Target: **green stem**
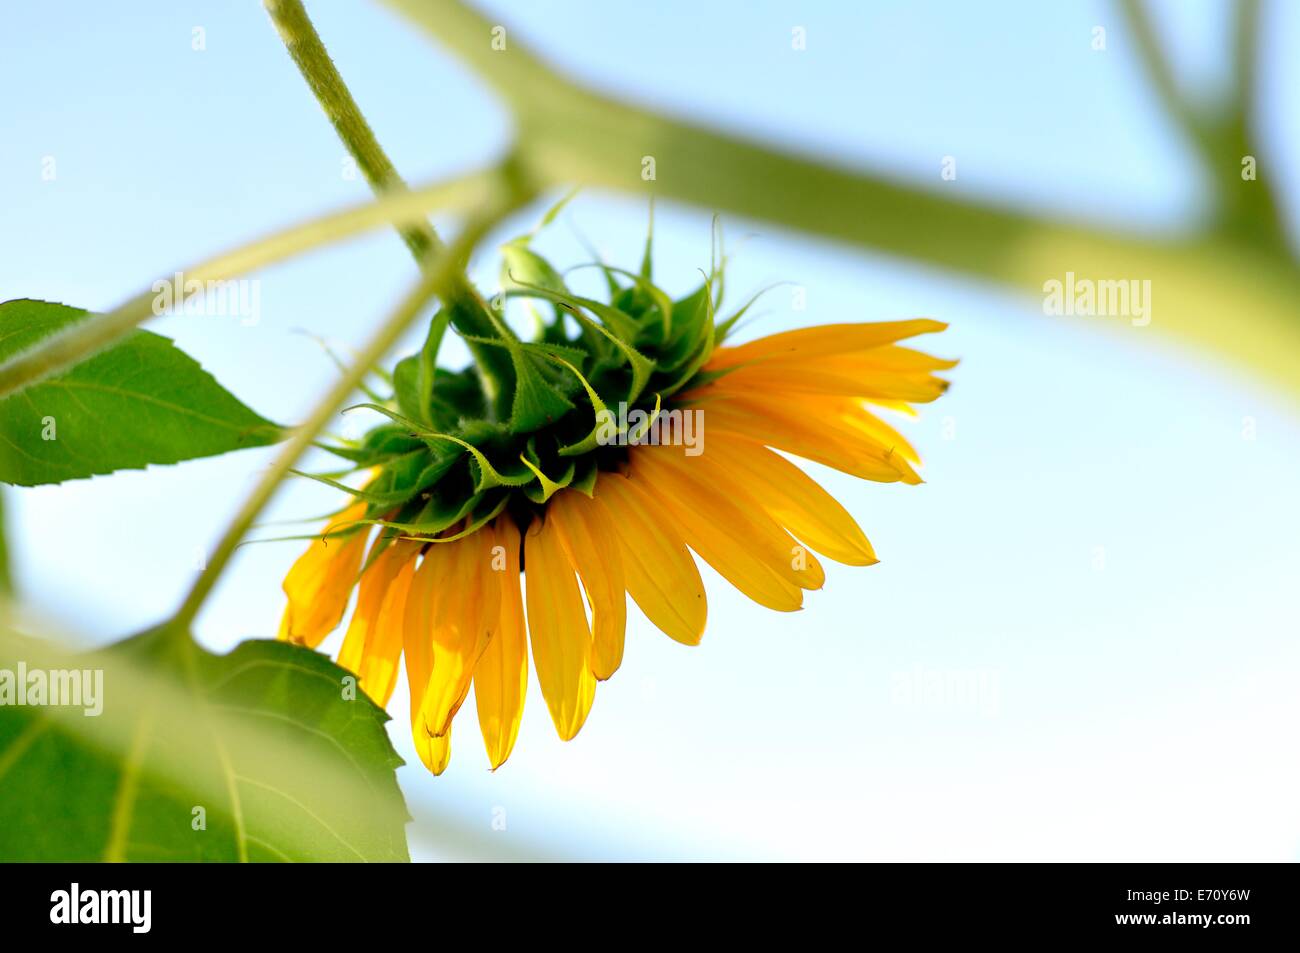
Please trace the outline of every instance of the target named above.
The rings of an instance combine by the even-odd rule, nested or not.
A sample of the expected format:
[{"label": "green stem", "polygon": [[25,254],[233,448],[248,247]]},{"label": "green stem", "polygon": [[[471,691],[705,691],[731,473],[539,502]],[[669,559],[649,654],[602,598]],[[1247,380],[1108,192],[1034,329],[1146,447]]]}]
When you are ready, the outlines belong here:
[{"label": "green stem", "polygon": [[491,206],[491,211],[468,222],[456,242],[434,253],[418,281],[401,300],[373,336],[360,350],[351,366],[330,388],[280,451],[271,467],[247,498],[219,541],[204,570],[184,600],[170,624],[172,632],[187,632],[190,625],[228,564],[237,546],[274,495],[283,480],[337,411],[355,390],[364,376],[391,348],[434,295],[445,296],[453,284],[462,260],[489,228],[520,203],[523,196],[511,194],[506,200]]},{"label": "green stem", "polygon": [[1217,164],[1218,151],[1209,126],[1197,112],[1192,109],[1179,87],[1170,64],[1161,47],[1154,27],[1143,0],[1120,0],[1120,10],[1127,22],[1139,52],[1142,65],[1165,112],[1178,124],[1201,155],[1206,164],[1212,167]]},{"label": "green stem", "polygon": [[[406,184],[381,146],[333,62],[300,0],[264,0],[265,6],[302,75],[346,148],[356,161],[377,195],[405,191]],[[449,299],[465,306],[458,308],[458,329],[480,336],[491,336],[491,328],[485,319],[481,299],[463,273],[457,273]],[[426,220],[399,228],[399,232],[419,265],[425,268],[430,254],[442,245],[436,232]],[[485,371],[485,390],[495,390],[495,379],[510,372],[509,362],[493,349],[467,340],[467,345],[479,367]]]},{"label": "green stem", "polygon": [[387,5],[421,26],[433,39],[467,64],[478,77],[487,82],[509,103],[517,119],[524,117],[535,109],[546,110],[548,103],[560,104],[571,99],[580,90],[550,70],[499,23],[494,23],[466,5],[455,0],[381,0]]},{"label": "green stem", "polygon": [[[1166,240],[1064,221],[944,194],[935,167],[935,187],[922,188],[750,142],[592,93],[559,76],[509,35],[504,51],[491,50],[492,22],[456,0],[385,0],[472,66],[509,101],[520,126],[517,149],[535,182],[603,187],[669,197],[706,208],[728,211],[1009,285],[1043,299],[1045,282],[1064,279],[1067,272],[1092,280],[1150,281],[1155,305],[1150,327],[1211,348],[1300,397],[1300,329],[1293,303],[1300,295],[1300,273],[1284,246],[1220,229]],[[1201,144],[1198,124],[1185,109],[1168,73],[1157,66],[1164,100]],[[655,180],[642,181],[643,158],[655,159]],[[1130,323],[1115,318],[1090,320],[1118,329]],[[1254,214],[1251,220],[1266,230],[1269,224]]]},{"label": "green stem", "polygon": [[[1043,302],[1047,281],[1065,281],[1068,272],[1091,281],[1149,282],[1154,306],[1148,330],[1173,334],[1227,356],[1300,397],[1300,326],[1293,303],[1300,298],[1300,272],[1283,251],[1217,232],[1170,239],[1125,234],[944,196],[940,191],[891,182],[756,145],[682,122],[646,114],[628,107],[615,112],[571,112],[568,127],[549,123],[534,124],[521,146],[538,180],[574,182],[629,191],[647,190],[702,207],[758,218],[879,252],[913,259],[1015,288]],[[658,180],[648,184],[640,181],[641,156],[655,157]],[[1086,320],[1118,330],[1130,323],[1120,318]],[[1044,323],[1071,320],[1043,317]]]},{"label": "green stem", "polygon": [[[300,0],[264,0],[264,6],[272,19],[290,55],[340,138],[376,193],[382,195],[391,191],[405,191],[407,186],[380,144],[334,64]],[[426,221],[400,226],[399,231],[418,263],[442,245],[434,228]]]},{"label": "green stem", "polygon": [[1237,0],[1232,28],[1232,65],[1233,71],[1229,109],[1232,114],[1243,117],[1245,126],[1250,124],[1250,117],[1257,105],[1257,83],[1259,68],[1259,49],[1261,36],[1260,5],[1259,0]]},{"label": "green stem", "polygon": [[[1289,251],[1289,240],[1274,186],[1277,180],[1267,156],[1261,155],[1259,133],[1258,73],[1260,68],[1261,14],[1259,0],[1238,0],[1232,27],[1232,78],[1226,118],[1220,133],[1221,172],[1225,187],[1223,229],[1244,241],[1253,242],[1275,252]],[[1255,157],[1256,176],[1253,180],[1242,179],[1242,163],[1247,155]]]},{"label": "green stem", "polygon": [[[478,171],[462,178],[389,195],[380,200],[320,217],[278,232],[182,271],[187,284],[226,280],[325,244],[332,243],[380,226],[417,220],[433,208],[465,209],[484,205],[493,199],[492,186],[499,181],[500,169]],[[110,345],[157,314],[154,307],[159,295],[150,289],[111,311],[79,322],[66,331],[43,339],[36,345],[0,364],[0,398],[7,397],[38,381],[67,368]],[[175,276],[167,275],[158,282],[170,283]],[[174,289],[179,299],[183,289]]]},{"label": "green stem", "polygon": [[[1180,90],[1170,63],[1161,46],[1144,0],[1121,0],[1121,10],[1127,20],[1147,74],[1165,112],[1179,124],[1196,149],[1209,175],[1214,192],[1216,220],[1212,230],[1244,246],[1257,246],[1267,254],[1284,255],[1289,253],[1285,228],[1279,216],[1271,172],[1259,154],[1254,115],[1257,105],[1256,79],[1260,28],[1259,0],[1237,0],[1231,37],[1232,77],[1225,107],[1211,115],[1198,113]],[[1242,162],[1247,155],[1254,156],[1259,167],[1255,179],[1242,179]]]}]

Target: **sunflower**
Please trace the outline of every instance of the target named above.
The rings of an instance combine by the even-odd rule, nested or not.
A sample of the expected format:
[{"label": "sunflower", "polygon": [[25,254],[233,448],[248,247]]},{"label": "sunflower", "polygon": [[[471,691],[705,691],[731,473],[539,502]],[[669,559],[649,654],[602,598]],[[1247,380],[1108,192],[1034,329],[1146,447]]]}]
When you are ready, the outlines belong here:
[{"label": "sunflower", "polygon": [[[821,588],[825,574],[815,554],[856,567],[877,562],[870,542],[846,509],[786,456],[802,457],[869,481],[918,483],[916,450],[881,416],[936,399],[948,386],[935,373],[955,366],[898,343],[946,327],[929,319],[821,326],[778,333],[736,346],[723,343],[749,306],[718,322],[722,269],[714,268],[695,292],[675,301],[651,280],[650,242],[639,274],[600,264],[610,296],[605,302],[576,295],[524,237],[504,246],[504,294],[489,303],[470,290],[434,316],[424,348],[395,366],[392,398],[363,405],[389,418],[355,444],[329,447],[371,477],[360,490],[318,474],[355,498],[300,557],[283,582],[288,601],[279,636],[314,648],[342,622],[354,587],[358,597],[337,659],[377,703],[388,705],[404,658],[414,745],[428,769],[439,775],[449,762],[452,722],[473,686],[479,724],[493,770],[509,757],[519,732],[531,663],[559,737],[573,739],[588,717],[598,683],[614,675],[623,658],[627,595],[666,636],[686,645],[699,644],[706,624],[706,598],[695,555],[756,603],[784,613],[801,608],[804,591]],[[436,367],[439,344],[449,328],[468,343],[475,363],[457,373]],[[529,298],[539,333],[525,342],[504,322],[502,298]]]}]

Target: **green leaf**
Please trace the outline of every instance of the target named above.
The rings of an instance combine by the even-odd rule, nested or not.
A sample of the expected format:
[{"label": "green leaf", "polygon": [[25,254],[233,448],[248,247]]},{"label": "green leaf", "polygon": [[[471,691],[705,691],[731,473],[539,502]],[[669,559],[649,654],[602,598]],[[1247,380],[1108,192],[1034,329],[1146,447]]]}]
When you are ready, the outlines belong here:
[{"label": "green leaf", "polygon": [[[491,307],[477,304],[471,308],[463,302],[458,302],[458,317],[461,313],[474,314],[476,325],[453,318],[453,325],[469,345],[485,383],[490,380],[502,395],[509,395],[509,425],[514,433],[524,433],[536,430],[561,418],[573,405],[561,392],[547,382],[537,363],[539,359],[525,350],[522,344]],[[495,348],[482,346],[477,340],[484,337],[499,339],[508,353],[509,374],[501,374],[499,367],[499,354]]]},{"label": "green leaf", "polygon": [[394,371],[394,386],[399,409],[407,416],[423,423],[431,425],[435,423],[432,408],[435,378],[437,373],[437,358],[441,343],[450,322],[451,312],[443,309],[433,319],[421,351],[404,359],[397,364]]},{"label": "green leaf", "polygon": [[[545,358],[562,358],[574,364],[580,364],[588,358],[588,351],[576,346],[539,341],[522,342],[518,345],[526,352],[533,353]],[[507,348],[507,342],[499,339],[464,336],[467,341],[472,341],[486,345]]]},{"label": "green leaf", "polygon": [[501,281],[503,289],[508,290],[518,286],[538,285],[554,291],[567,291],[564,281],[557,271],[542,257],[524,245],[513,241],[501,247],[502,267]]},{"label": "green leaf", "polygon": [[721,343],[750,308],[756,303],[758,299],[769,291],[789,282],[779,282],[761,289],[750,298],[744,305],[728,318],[715,324],[715,345]]},{"label": "green leaf", "polygon": [[[514,385],[514,371],[510,357],[472,342],[467,342],[475,363],[475,371],[478,376],[485,403],[499,419],[507,416]],[[456,334],[483,337],[502,335],[502,326],[488,303],[469,296],[460,296],[447,303],[447,308],[451,313],[451,325]],[[505,337],[511,337],[507,330]]]},{"label": "green leaf", "polygon": [[456,426],[463,419],[482,419],[487,413],[488,407],[477,366],[472,364],[458,372],[453,372],[440,368],[436,369],[433,387],[434,423],[440,430]]},{"label": "green leaf", "polygon": [[604,324],[606,329],[630,344],[638,335],[639,327],[635,318],[616,307],[591,299],[545,288],[539,285],[526,285],[516,281],[516,287],[506,293],[508,297],[542,298],[564,307],[577,318],[582,317],[577,313],[579,309],[586,308],[599,317]]},{"label": "green leaf", "polygon": [[559,447],[556,454],[562,457],[589,454],[599,446],[602,415],[608,412],[607,406],[597,391],[574,365],[558,357],[554,359],[568,369],[577,379],[588,395],[594,417],[593,426],[584,438],[571,444]]},{"label": "green leaf", "polygon": [[[673,323],[676,318],[673,311],[673,304],[668,294],[642,274],[637,274],[615,266],[607,265],[608,270],[631,279],[635,293],[632,297],[632,304],[636,308],[637,320],[641,333],[638,337],[644,336],[644,332],[650,331],[652,339],[662,342],[670,339],[673,332]],[[659,321],[651,320],[650,311],[658,312]]]},{"label": "green leaf", "polygon": [[293,475],[313,480],[346,493],[369,504],[371,510],[384,510],[403,503],[445,474],[456,461],[448,455],[433,456],[426,447],[408,454],[388,460],[378,478],[363,488],[352,487],[326,474],[312,473],[296,469],[289,470]]},{"label": "green leaf", "polygon": [[599,474],[599,470],[593,459],[589,458],[581,464],[571,484],[572,488],[578,490],[588,497],[593,497],[596,480]]},{"label": "green leaf", "polygon": [[536,362],[539,358],[527,352],[517,341],[510,351],[516,374],[515,390],[510,421],[511,430],[516,433],[525,433],[537,430],[563,417],[574,405],[555,387],[546,381]]},{"label": "green leaf", "polygon": [[537,482],[528,484],[524,488],[525,495],[534,502],[543,506],[554,493],[570,485],[576,474],[576,461],[571,459],[567,463],[567,467],[558,479],[553,479],[546,474],[542,468],[542,463],[537,454],[534,438],[529,438],[526,449],[520,458],[525,465],[537,478]]},{"label": "green leaf", "polygon": [[649,220],[640,273],[640,277],[648,282],[652,277],[652,256],[654,225],[654,201],[652,196],[649,208]]},{"label": "green leaf", "polygon": [[452,542],[470,535],[500,514],[509,502],[509,495],[501,491],[495,494],[478,493],[458,504],[452,504],[436,496],[423,508],[416,522],[403,522],[380,520],[369,520],[365,522],[403,533],[417,535],[423,537],[431,533],[438,533],[467,518],[466,526],[458,532],[426,541],[437,544]]},{"label": "green leaf", "polygon": [[[250,410],[167,338],[145,331],[135,331],[120,343],[89,358],[63,374],[46,379],[0,402],[0,481],[25,486],[54,483],[153,464],[167,464],[273,443],[283,438],[284,430]],[[29,299],[0,303],[0,362],[44,339],[89,317],[85,310]]]},{"label": "green leaf", "polygon": [[361,442],[342,445],[327,443],[316,443],[318,447],[356,464],[358,469],[372,466],[420,449],[424,444],[405,427],[394,424],[378,426],[369,430]]},{"label": "green leaf", "polygon": [[86,717],[84,707],[0,706],[0,859],[7,861],[407,861],[404,827],[409,818],[394,772],[401,763],[384,730],[387,715],[354,686],[351,675],[314,651],[280,642],[250,640],[223,657],[209,654],[181,636],[159,629],[100,652],[72,657],[8,639],[0,641],[0,672],[26,669],[81,671],[88,685],[100,671],[100,716]]},{"label": "green leaf", "polygon": [[666,341],[659,363],[659,369],[665,371],[676,371],[695,354],[706,340],[711,344],[714,334],[714,327],[710,284],[707,280],[695,292],[671,304],[673,335]]},{"label": "green leaf", "polygon": [[[654,369],[654,363],[632,346],[618,328],[621,321],[632,321],[629,317],[613,307],[588,298],[550,291],[539,286],[531,286],[516,294],[545,298],[565,306],[578,321],[601,335],[618,350],[631,367],[633,380],[627,398],[628,403],[633,402],[640,396]],[[604,323],[599,325],[582,312],[584,308],[596,314]],[[624,325],[629,335],[635,331],[635,325]]]}]

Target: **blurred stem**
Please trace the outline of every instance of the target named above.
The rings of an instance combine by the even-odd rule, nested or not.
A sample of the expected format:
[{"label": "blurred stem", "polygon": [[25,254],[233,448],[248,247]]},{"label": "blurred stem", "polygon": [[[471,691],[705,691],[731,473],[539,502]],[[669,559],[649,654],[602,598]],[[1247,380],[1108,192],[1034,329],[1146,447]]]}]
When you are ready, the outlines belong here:
[{"label": "blurred stem", "polygon": [[1172,68],[1161,46],[1144,0],[1120,0],[1120,8],[1140,52],[1142,64],[1166,113],[1179,125],[1209,166],[1217,165],[1218,153],[1209,124],[1194,110],[1180,90]]},{"label": "blurred stem", "polygon": [[[743,141],[593,94],[558,76],[500,28],[454,0],[384,0],[413,19],[477,70],[510,103],[521,128],[511,168],[534,189],[551,185],[603,185],[622,190],[649,191],[709,208],[724,209],[1043,294],[1043,283],[1071,271],[1082,277],[1151,279],[1163,304],[1154,325],[1224,354],[1300,396],[1300,329],[1292,304],[1300,294],[1300,277],[1281,233],[1267,178],[1250,182],[1232,175],[1236,213],[1225,228],[1186,239],[1151,240],[957,199]],[[448,184],[388,195],[375,203],[325,217],[254,242],[186,273],[201,281],[228,278],[380,224],[421,222],[433,207],[477,205],[490,197],[487,175],[479,173]],[[0,399],[89,356],[152,316],[153,294],[145,293],[112,312],[89,319],[0,365]],[[1254,42],[1243,39],[1257,16],[1246,8],[1239,17],[1238,55],[1249,56]],[[642,181],[642,161],[649,156],[658,164],[655,182]],[[1252,66],[1239,59],[1238,72]],[[1243,82],[1241,97],[1254,85]]]},{"label": "blurred stem", "polygon": [[[1225,177],[1224,229],[1244,241],[1252,241],[1279,250],[1287,250],[1288,240],[1273,182],[1272,168],[1259,153],[1258,125],[1259,115],[1258,88],[1259,52],[1262,25],[1259,0],[1237,0],[1232,31],[1232,85],[1219,139]],[[1256,179],[1242,179],[1242,164],[1246,156],[1253,156],[1256,164]]]},{"label": "blurred stem", "polygon": [[[515,111],[520,159],[538,182],[595,186],[665,196],[710,209],[729,211],[1008,285],[1043,298],[1045,281],[1064,280],[1067,272],[1093,280],[1150,280],[1155,307],[1150,326],[1222,353],[1300,398],[1300,326],[1293,303],[1300,297],[1300,273],[1281,244],[1261,244],[1236,232],[1216,232],[1175,239],[1146,238],[969,201],[755,144],[595,94],[559,77],[507,33],[505,50],[492,49],[494,24],[456,0],[383,0],[422,26],[499,90]],[[1200,128],[1177,95],[1167,101],[1195,130]],[[641,179],[646,157],[655,160],[654,180]],[[1130,326],[1124,319],[1087,319],[1117,328]],[[1157,66],[1162,82],[1173,83],[1166,70]]]},{"label": "blurred stem", "polygon": [[[478,208],[492,201],[502,170],[480,170],[457,179],[386,196],[380,200],[321,217],[277,232],[182,271],[187,284],[226,280],[372,228],[419,219],[432,208]],[[38,344],[0,364],[0,398],[7,397],[40,380],[65,369],[113,343],[156,314],[154,307],[158,292],[149,289],[113,310],[73,324],[68,330],[41,340]],[[174,276],[169,274],[156,283],[173,281]]]},{"label": "blurred stem", "polygon": [[[1043,299],[1045,281],[1065,280],[1067,273],[1093,280],[1149,280],[1154,305],[1151,327],[1214,348],[1300,396],[1300,326],[1293,303],[1300,298],[1300,271],[1283,255],[1218,234],[1169,241],[1125,235],[974,203],[832,167],[671,120],[624,109],[616,113],[571,113],[569,126],[536,125],[524,151],[542,181],[574,181],[626,190],[645,189],[639,175],[642,155],[656,158],[658,177],[652,192],[704,207],[730,211],[1009,285]],[[1119,327],[1123,319],[1089,319]]]},{"label": "blurred stem", "polygon": [[[1260,19],[1259,0],[1236,0],[1231,50],[1233,69],[1232,87],[1223,111],[1210,116],[1199,113],[1181,92],[1170,63],[1161,46],[1144,0],[1120,0],[1120,6],[1140,51],[1143,66],[1167,114],[1184,130],[1208,170],[1214,188],[1218,230],[1244,245],[1257,245],[1274,253],[1287,253],[1287,243],[1268,169],[1262,167],[1255,140],[1256,76]],[[1256,178],[1243,178],[1243,162],[1248,155],[1256,158]]]},{"label": "blurred stem", "polygon": [[550,70],[500,24],[494,24],[469,7],[454,0],[381,0],[419,25],[432,37],[466,63],[481,79],[490,84],[507,102],[519,120],[535,110],[548,111],[548,102],[561,107],[580,90]]},{"label": "blurred stem", "polygon": [[520,192],[506,176],[502,176],[502,198],[467,223],[454,243],[435,252],[417,282],[400,301],[368,342],[359,350],[353,363],[326,393],[283,447],[270,468],[247,498],[223,535],[203,571],[168,626],[171,632],[185,633],[228,564],[235,550],[289,472],[374,365],[388,352],[433,296],[446,296],[464,258],[490,227],[530,196]]},{"label": "blurred stem", "polygon": [[1256,82],[1260,32],[1260,0],[1236,0],[1232,44],[1233,82],[1230,109],[1232,114],[1248,118],[1256,106]]}]

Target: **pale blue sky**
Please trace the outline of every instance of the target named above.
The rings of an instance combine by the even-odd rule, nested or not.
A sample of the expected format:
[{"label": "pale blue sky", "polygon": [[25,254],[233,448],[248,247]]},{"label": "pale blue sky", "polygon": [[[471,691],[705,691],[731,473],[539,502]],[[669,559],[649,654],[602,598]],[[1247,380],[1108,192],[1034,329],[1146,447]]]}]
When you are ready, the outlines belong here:
[{"label": "pale blue sky", "polygon": [[[1038,301],[750,222],[725,222],[738,247],[730,283],[736,301],[774,280],[805,286],[808,310],[793,312],[788,289],[771,293],[751,334],[806,323],[935,315],[953,326],[928,347],[963,360],[950,393],[906,429],[925,459],[923,487],[879,486],[816,471],[863,523],[883,561],[869,570],[829,566],[827,587],[788,617],[749,604],[709,572],[710,628],[698,650],[673,645],[633,613],[627,657],[576,742],[558,742],[534,684],[518,748],[506,767],[490,775],[468,705],[446,776],[403,769],[419,857],[451,856],[477,837],[499,855],[884,858],[1295,859],[1300,855],[1296,608],[1300,420],[1294,404],[1145,327],[1043,316]],[[967,194],[1144,229],[1173,229],[1197,217],[1200,173],[1146,91],[1119,18],[1108,3],[815,3],[611,4],[558,2],[488,4],[488,10],[569,71],[609,91],[779,144]],[[342,177],[343,153],[256,2],[140,2],[118,5],[56,1],[0,9],[0,298],[35,297],[106,309],[160,276],[278,225],[365,198],[365,184]],[[262,451],[10,494],[22,588],[44,612],[103,641],[150,624],[172,609],[207,548],[270,454]],[[157,322],[252,407],[279,421],[297,420],[331,378],[332,366],[297,328],[355,345],[414,274],[401,242],[380,232],[262,273],[261,321],[188,317]],[[325,41],[399,168],[417,181],[487,162],[509,137],[508,119],[481,85],[387,10],[358,0],[309,3]],[[274,633],[294,543],[245,548],[200,623],[202,638],[215,648]],[[617,261],[635,262],[647,212],[638,200],[584,193],[540,244],[560,265],[585,260],[574,226]],[[1266,161],[1296,169],[1298,61],[1300,8],[1269,4]],[[1159,3],[1160,21],[1189,89],[1212,91],[1224,72],[1221,3]],[[657,274],[683,291],[708,263],[710,209],[660,207]],[[974,702],[908,704],[899,687],[945,674],[985,686]],[[322,488],[296,484],[276,502],[276,517],[318,514],[333,502]],[[487,245],[474,265],[486,285],[497,265]],[[938,181],[942,156],[958,157],[958,181]],[[411,762],[399,696],[394,739]],[[791,26],[807,27],[808,50],[790,50]],[[537,218],[535,208],[500,231],[507,238]],[[1108,28],[1105,53],[1089,46],[1096,25]],[[55,157],[57,179],[41,180],[43,157]],[[462,828],[453,843],[429,816]],[[507,831],[491,830],[494,809],[506,810]],[[193,28],[205,30],[206,50],[191,49]]]}]

